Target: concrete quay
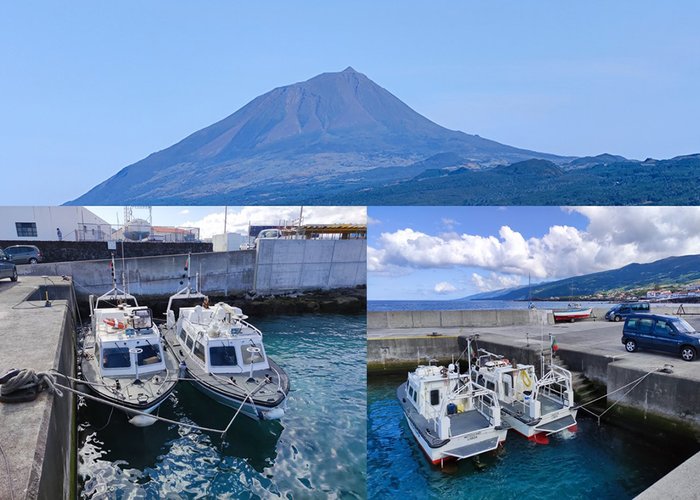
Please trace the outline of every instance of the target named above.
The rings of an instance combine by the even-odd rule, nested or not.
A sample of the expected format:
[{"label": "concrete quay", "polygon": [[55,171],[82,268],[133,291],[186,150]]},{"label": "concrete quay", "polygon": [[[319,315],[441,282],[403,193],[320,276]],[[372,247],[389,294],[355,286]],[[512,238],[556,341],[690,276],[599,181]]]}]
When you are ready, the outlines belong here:
[{"label": "concrete quay", "polygon": [[[75,400],[72,394],[64,392],[62,398],[44,391],[34,401],[14,404],[0,403],[0,444],[8,463],[9,477],[4,463],[0,464],[0,498],[11,498],[11,487],[15,499],[74,498],[75,458]],[[0,373],[4,375],[10,368],[29,369],[39,372],[53,368],[74,377],[75,355],[72,333],[74,329],[71,283],[53,275],[47,278],[22,276],[18,282],[0,281]],[[47,289],[51,307],[44,306]]]}]

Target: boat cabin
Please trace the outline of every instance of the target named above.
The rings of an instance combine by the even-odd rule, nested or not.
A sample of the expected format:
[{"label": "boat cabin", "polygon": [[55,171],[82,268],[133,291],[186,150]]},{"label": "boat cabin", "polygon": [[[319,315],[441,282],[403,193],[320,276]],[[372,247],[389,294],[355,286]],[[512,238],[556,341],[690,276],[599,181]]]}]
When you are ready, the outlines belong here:
[{"label": "boat cabin", "polygon": [[460,375],[455,371],[453,365],[449,367],[431,366],[418,366],[413,373],[409,373],[406,388],[407,399],[420,415],[433,422],[442,439],[449,437],[453,431],[447,423],[459,416],[475,410],[482,414],[486,421],[497,426],[500,422],[498,401],[492,392],[469,382],[468,374]]},{"label": "boat cabin", "polygon": [[121,306],[114,308],[102,308],[93,310],[93,318],[95,337],[94,354],[99,360],[99,368],[103,377],[115,377],[136,376],[160,371],[166,369],[161,343],[160,332],[153,326],[151,310],[146,306],[136,307]]},{"label": "boat cabin", "polygon": [[241,373],[270,369],[262,341],[262,333],[256,328],[245,321],[246,317],[239,308],[223,303],[219,303],[212,307],[206,308],[200,306],[180,308],[180,314],[177,324],[177,335],[181,345],[190,357],[208,373],[214,374]]}]

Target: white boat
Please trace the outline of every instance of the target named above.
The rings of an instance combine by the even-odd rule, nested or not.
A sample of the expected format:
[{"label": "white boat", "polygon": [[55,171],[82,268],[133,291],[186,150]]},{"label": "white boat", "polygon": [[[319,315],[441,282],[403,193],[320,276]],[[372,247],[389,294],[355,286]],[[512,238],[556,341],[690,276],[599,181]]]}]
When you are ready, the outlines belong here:
[{"label": "white boat", "polygon": [[459,374],[455,365],[451,363],[448,367],[428,366],[418,366],[415,371],[408,374],[408,380],[397,388],[397,396],[411,431],[423,451],[432,463],[442,465],[444,461],[466,459],[495,449],[506,440],[507,428],[501,425],[501,413],[498,400],[494,392],[478,385],[471,381],[468,374]]},{"label": "white boat", "polygon": [[529,439],[541,444],[548,443],[548,436],[566,429],[576,431],[576,410],[574,406],[574,397],[571,372],[551,362],[549,369],[540,379],[536,375],[534,366],[514,363],[502,356],[494,354],[482,349],[474,349],[469,352],[479,353],[472,367],[472,379],[495,392],[500,402],[504,422],[511,428]]},{"label": "white boat", "polygon": [[[167,310],[167,328],[165,332],[165,339],[180,363],[180,377],[187,377],[196,388],[219,403],[237,409],[243,414],[255,420],[273,420],[282,418],[285,412],[289,383],[287,374],[266,355],[261,331],[246,321],[241,309],[222,302],[209,307],[207,297],[196,290],[191,290],[188,283],[187,287],[170,297]],[[179,313],[176,320],[175,309],[177,301],[198,300],[205,304],[179,308]]]},{"label": "white boat", "polygon": [[177,383],[178,366],[174,355],[163,346],[160,331],[153,322],[151,310],[145,306],[139,306],[135,297],[114,286],[109,292],[97,298],[90,296],[91,327],[83,336],[79,359],[80,377],[94,394],[105,401],[119,405],[131,416],[130,423],[139,426],[146,426],[155,423],[155,418],[133,413],[129,409],[152,414],[169,396]]},{"label": "white boat", "polygon": [[570,304],[567,308],[553,309],[552,312],[555,322],[561,322],[566,321],[573,322],[577,320],[586,319],[590,317],[592,313],[592,308],[581,307],[576,304]]}]

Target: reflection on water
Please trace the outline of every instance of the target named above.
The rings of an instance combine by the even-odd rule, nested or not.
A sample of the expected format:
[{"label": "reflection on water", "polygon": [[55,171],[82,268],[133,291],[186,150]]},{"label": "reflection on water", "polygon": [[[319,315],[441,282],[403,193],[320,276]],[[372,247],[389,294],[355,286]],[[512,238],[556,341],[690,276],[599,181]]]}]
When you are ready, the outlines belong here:
[{"label": "reflection on water", "polygon": [[[267,353],[289,373],[291,384],[287,413],[281,421],[259,422],[239,416],[224,440],[217,434],[182,428],[160,422],[145,428],[132,427],[121,412],[90,402],[79,410],[79,473],[83,498],[152,498],[183,497],[252,498],[276,496],[291,496],[296,498],[365,497],[366,466],[365,317],[333,315],[309,315],[267,319],[256,323],[264,333]],[[236,411],[215,403],[187,383],[180,383],[170,399],[161,406],[160,416],[205,427],[223,429]]]}]

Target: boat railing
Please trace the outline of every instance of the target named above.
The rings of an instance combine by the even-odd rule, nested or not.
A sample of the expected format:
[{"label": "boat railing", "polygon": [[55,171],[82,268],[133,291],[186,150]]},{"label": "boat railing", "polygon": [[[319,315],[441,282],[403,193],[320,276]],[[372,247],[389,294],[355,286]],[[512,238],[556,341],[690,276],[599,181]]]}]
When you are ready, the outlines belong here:
[{"label": "boat railing", "polygon": [[549,371],[537,382],[536,395],[540,395],[546,397],[563,405],[569,405],[573,403],[572,384],[572,375],[570,371],[556,365],[552,364]]}]

